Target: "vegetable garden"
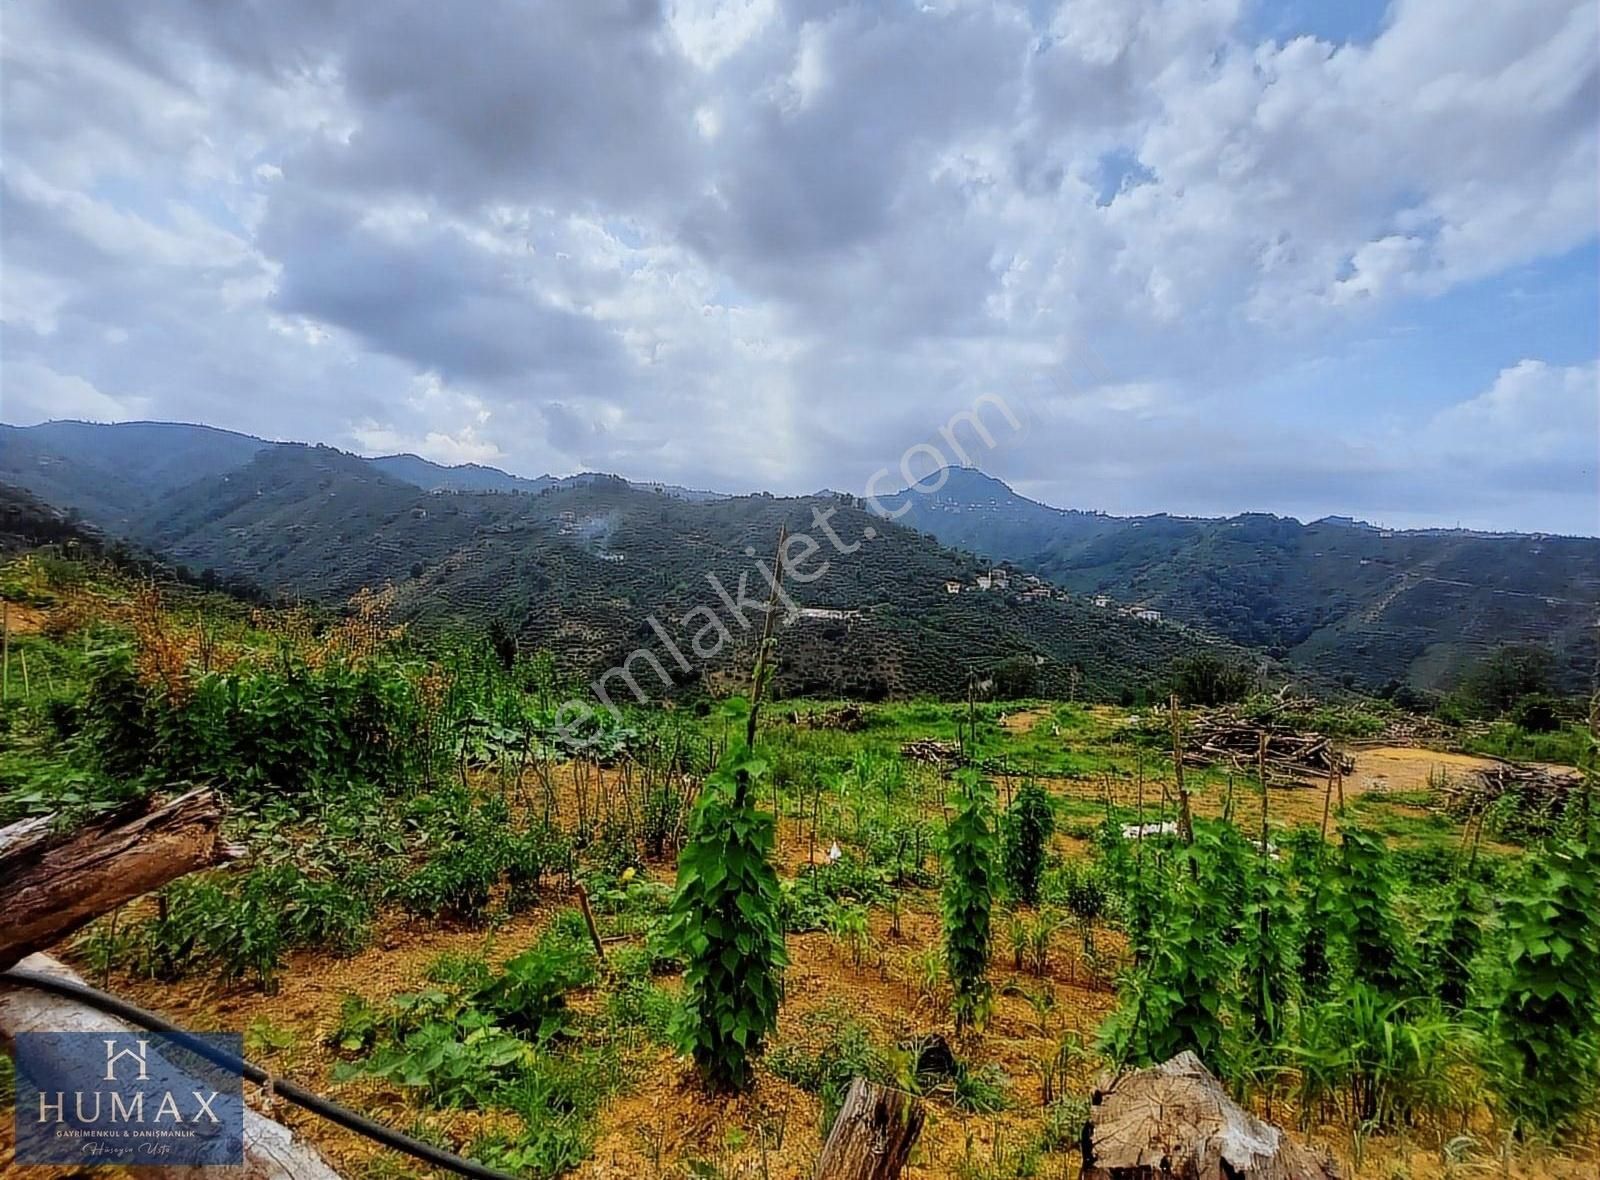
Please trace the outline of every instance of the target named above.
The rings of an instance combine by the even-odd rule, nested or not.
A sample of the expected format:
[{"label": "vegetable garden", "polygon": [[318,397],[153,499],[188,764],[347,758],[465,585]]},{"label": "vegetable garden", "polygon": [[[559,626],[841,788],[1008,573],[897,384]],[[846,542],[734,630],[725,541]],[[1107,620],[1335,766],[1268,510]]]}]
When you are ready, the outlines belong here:
[{"label": "vegetable garden", "polygon": [[[0,568],[0,592],[42,620],[8,644],[29,675],[0,699],[0,824],[46,814],[70,825],[140,795],[214,784],[226,799],[228,837],[248,851],[236,864],[187,877],[98,921],[57,952],[85,977],[196,1028],[241,1028],[255,1060],[385,1122],[510,1172],[533,1176],[807,1176],[852,1077],[915,1093],[930,1113],[907,1176],[1074,1176],[1095,1076],[1193,1050],[1243,1104],[1337,1156],[1347,1176],[1594,1175],[1600,1081],[1600,817],[1588,787],[1555,820],[1522,826],[1451,813],[1444,781],[1432,793],[1273,786],[1233,767],[1183,767],[1183,741],[1201,714],[1057,702],[893,702],[862,706],[850,729],[807,723],[837,706],[804,700],[764,706],[774,645],[752,647],[753,692],[604,715],[581,751],[556,726],[560,662],[487,635],[417,641],[389,621],[383,595],[363,595],[344,614],[263,610],[194,589],[154,588],[71,563],[27,558]],[[413,1165],[323,1123],[295,1124],[350,1176],[414,1175]],[[951,742],[961,766],[904,758],[905,742]]]}]

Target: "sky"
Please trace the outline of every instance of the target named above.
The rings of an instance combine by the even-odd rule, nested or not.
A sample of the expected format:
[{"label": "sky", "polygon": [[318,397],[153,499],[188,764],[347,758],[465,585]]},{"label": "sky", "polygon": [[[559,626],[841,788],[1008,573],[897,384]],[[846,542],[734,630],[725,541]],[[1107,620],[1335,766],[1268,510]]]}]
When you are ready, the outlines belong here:
[{"label": "sky", "polygon": [[1383,523],[1600,533],[1600,162],[1600,9],[1590,0],[1357,0],[1102,0],[894,3],[715,0],[439,3],[14,0],[0,14],[0,421],[165,419],[533,474],[599,470],[720,490],[856,490],[985,394],[1014,408],[1023,429],[1001,429],[979,464],[1038,500],[1112,512],[1346,514]]}]

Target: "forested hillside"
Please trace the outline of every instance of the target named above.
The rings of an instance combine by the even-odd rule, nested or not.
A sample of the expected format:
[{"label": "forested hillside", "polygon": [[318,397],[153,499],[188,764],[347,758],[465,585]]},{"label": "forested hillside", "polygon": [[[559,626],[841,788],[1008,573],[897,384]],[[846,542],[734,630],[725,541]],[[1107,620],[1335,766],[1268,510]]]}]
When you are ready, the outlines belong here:
[{"label": "forested hillside", "polygon": [[[1394,531],[1335,517],[1307,524],[1261,513],[1228,518],[1118,517],[1040,505],[974,469],[951,469],[938,491],[883,499],[899,526],[934,537],[938,545],[909,541],[877,521],[885,541],[796,596],[807,605],[873,612],[852,634],[852,661],[869,669],[858,677],[838,667],[818,680],[790,665],[803,683],[872,692],[945,684],[940,668],[964,650],[984,664],[1040,654],[1046,685],[1074,664],[1102,687],[1128,688],[1195,641],[1169,629],[1140,625],[1121,612],[1141,607],[1291,666],[1316,679],[1377,691],[1448,691],[1474,663],[1504,644],[1536,643],[1552,650],[1556,687],[1581,692],[1593,681],[1600,602],[1600,539],[1447,530]],[[51,423],[31,428],[0,427],[0,477],[108,532],[160,551],[193,568],[257,581],[270,590],[334,600],[365,586],[395,582],[408,615],[426,623],[502,612],[531,642],[572,638],[581,659],[603,660],[636,647],[647,614],[686,610],[711,570],[750,569],[744,546],[766,550],[785,511],[792,527],[809,519],[809,501],[734,497],[595,474],[528,479],[479,465],[442,466],[409,454],[367,459],[323,447],[277,444],[212,428],[156,423]],[[1072,593],[1072,604],[944,594],[945,580],[970,581],[985,563],[1005,560]],[[916,673],[904,673],[906,638],[914,637]],[[1082,602],[1099,594],[1111,600],[1091,617]],[[977,561],[956,557],[942,545],[977,554]],[[1103,655],[1123,652],[1114,671]]]},{"label": "forested hillside", "polygon": [[[501,625],[527,649],[549,648],[567,672],[594,677],[644,647],[654,651],[677,683],[748,673],[748,650],[759,621],[748,604],[764,602],[768,590],[756,560],[769,565],[780,526],[810,533],[821,547],[808,568],[827,572],[808,581],[792,578],[786,592],[801,615],[788,626],[777,684],[784,691],[879,698],[923,693],[961,695],[971,670],[1009,690],[1127,700],[1161,690],[1177,660],[1204,650],[1253,667],[1253,656],[1185,629],[1145,623],[1046,595],[1024,601],[1015,590],[976,591],[977,562],[909,530],[886,524],[845,498],[749,496],[696,502],[603,476],[553,484],[538,494],[427,492],[386,474],[366,460],[326,447],[273,443],[237,469],[200,478],[147,504],[121,534],[206,582],[248,582],[273,595],[340,605],[364,588],[394,587],[394,610],[424,634]],[[727,635],[712,658],[682,668],[647,621],[653,616],[683,652],[705,622],[681,623],[696,607],[715,610]],[[815,522],[819,512],[851,553],[839,552]],[[725,605],[717,586],[747,603],[737,614]],[[666,688],[640,668],[647,692]],[[968,593],[948,594],[949,582],[963,583]]]},{"label": "forested hillside", "polygon": [[1338,517],[1310,523],[1259,513],[1218,520],[1157,515],[1127,518],[1055,509],[1028,499],[978,471],[952,469],[938,492],[885,499],[886,509],[908,508],[899,521],[948,543],[1025,566],[1080,594],[1106,594],[1119,603],[1154,608],[1275,656],[1373,690],[1398,681],[1423,689],[1445,689],[1488,650],[1503,643],[1538,642],[1553,649],[1562,685],[1575,692],[1590,684],[1596,660],[1595,627],[1600,614],[1600,539],[1442,530],[1386,530]]}]

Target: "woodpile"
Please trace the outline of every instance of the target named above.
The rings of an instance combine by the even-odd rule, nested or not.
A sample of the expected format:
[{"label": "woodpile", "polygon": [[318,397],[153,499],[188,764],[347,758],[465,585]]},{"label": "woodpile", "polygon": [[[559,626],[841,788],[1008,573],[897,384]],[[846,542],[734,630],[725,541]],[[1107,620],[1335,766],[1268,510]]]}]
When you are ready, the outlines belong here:
[{"label": "woodpile", "polygon": [[940,741],[935,739],[920,739],[901,744],[901,755],[909,760],[936,765],[954,764],[960,760],[961,750],[957,743]]},{"label": "woodpile", "polygon": [[791,710],[788,718],[791,724],[812,729],[832,729],[847,732],[855,732],[864,727],[867,719],[866,710],[858,705],[848,704],[836,708],[803,714],[796,710]]},{"label": "woodpile", "polygon": [[1497,762],[1491,766],[1459,778],[1448,777],[1436,787],[1446,811],[1458,818],[1467,818],[1480,813],[1506,795],[1514,796],[1516,813],[1524,825],[1531,825],[1538,830],[1553,830],[1571,804],[1580,798],[1584,785],[1582,774],[1576,770],[1528,763]]},{"label": "woodpile", "polygon": [[1353,758],[1335,750],[1331,739],[1319,733],[1298,731],[1285,726],[1269,724],[1264,725],[1226,715],[1197,719],[1185,736],[1184,763],[1196,766],[1223,764],[1243,773],[1255,773],[1261,736],[1265,734],[1267,741],[1266,759],[1269,778],[1279,785],[1322,785],[1330,770],[1337,768],[1342,775],[1354,769]]},{"label": "woodpile", "polygon": [[1194,1053],[1184,1052],[1156,1067],[1122,1072],[1095,1090],[1083,1139],[1084,1156],[1080,1180],[1337,1180],[1338,1171],[1330,1159],[1299,1143],[1279,1127],[1257,1118],[1236,1104]]}]

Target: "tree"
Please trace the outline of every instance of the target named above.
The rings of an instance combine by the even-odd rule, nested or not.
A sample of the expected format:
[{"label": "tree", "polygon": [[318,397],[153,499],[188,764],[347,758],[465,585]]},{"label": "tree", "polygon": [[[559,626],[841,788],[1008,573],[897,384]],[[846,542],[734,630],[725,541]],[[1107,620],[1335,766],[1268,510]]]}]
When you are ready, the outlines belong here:
[{"label": "tree", "polygon": [[1032,905],[1038,901],[1039,884],[1049,843],[1054,831],[1054,812],[1048,795],[1035,783],[1030,781],[1023,786],[1006,812],[1003,821],[1003,863],[1007,885],[1012,899]]},{"label": "tree", "polygon": [[987,976],[990,951],[995,859],[992,788],[975,773],[969,771],[962,774],[963,805],[947,829],[946,857],[948,874],[943,893],[944,934],[947,968],[954,992],[954,1014],[958,1031],[984,1021],[991,1003]]},{"label": "tree", "polygon": [[1474,666],[1462,682],[1458,696],[1466,711],[1476,716],[1497,717],[1511,710],[1523,697],[1552,693],[1555,659],[1547,647],[1531,645],[1504,645]]},{"label": "tree", "polygon": [[1014,700],[1036,696],[1038,689],[1038,669],[1033,659],[1025,655],[1016,655],[1003,660],[994,666],[990,674],[995,686],[995,694],[999,699]]},{"label": "tree", "polygon": [[1243,699],[1249,693],[1252,679],[1250,670],[1244,666],[1225,661],[1211,653],[1201,653],[1176,663],[1173,668],[1172,677],[1174,690],[1185,703],[1193,705],[1214,706]]},{"label": "tree", "polygon": [[488,642],[502,668],[508,671],[513,668],[518,650],[518,640],[516,635],[504,619],[495,616],[488,625],[487,633]]}]

